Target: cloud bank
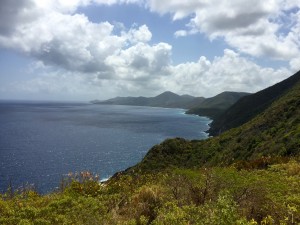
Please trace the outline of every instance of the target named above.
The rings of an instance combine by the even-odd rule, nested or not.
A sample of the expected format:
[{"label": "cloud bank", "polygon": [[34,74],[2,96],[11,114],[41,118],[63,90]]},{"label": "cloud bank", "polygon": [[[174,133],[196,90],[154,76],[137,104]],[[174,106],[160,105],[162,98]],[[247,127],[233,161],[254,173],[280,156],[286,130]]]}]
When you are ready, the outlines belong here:
[{"label": "cloud bank", "polygon": [[[273,0],[261,1],[257,0],[250,2],[245,0],[223,1],[192,0],[188,2],[175,0],[169,1],[147,0],[76,0],[72,1],[54,0],[2,0],[0,10],[0,46],[20,52],[33,58],[43,65],[44,70],[35,70],[42,75],[23,84],[14,84],[14,88],[25,91],[57,93],[62,92],[78,95],[85,93],[89,96],[109,97],[115,95],[154,95],[166,90],[182,93],[188,93],[200,96],[211,96],[225,90],[253,92],[264,88],[285,78],[293,72],[300,69],[300,19],[299,0]],[[225,49],[223,56],[217,57],[210,61],[205,56],[201,56],[197,62],[184,62],[178,65],[172,65],[172,44],[162,42],[150,45],[152,34],[147,25],[135,26],[127,28],[104,21],[97,23],[91,22],[86,15],[77,13],[78,8],[93,4],[107,5],[120,4],[137,4],[159,14],[170,14],[174,21],[189,17],[189,23],[184,27],[173,34],[178,38],[198,33],[204,33],[211,41],[222,38],[233,49]],[[275,69],[262,67],[250,60],[248,56],[261,57],[266,57],[289,62],[290,68]]]},{"label": "cloud bank", "polygon": [[212,40],[219,38],[223,38],[232,47],[240,52],[249,54],[258,57],[262,56],[282,60],[290,60],[300,55],[300,21],[299,0],[268,0],[264,1],[256,0],[251,1],[243,0],[222,1],[216,0],[207,1],[203,0],[192,0],[187,3],[184,1],[170,1],[148,0],[148,6],[153,12],[157,12],[161,14],[171,14],[174,20],[178,20],[191,16],[190,21],[186,26],[186,28],[175,32],[175,36],[184,36],[198,32],[203,33]]}]

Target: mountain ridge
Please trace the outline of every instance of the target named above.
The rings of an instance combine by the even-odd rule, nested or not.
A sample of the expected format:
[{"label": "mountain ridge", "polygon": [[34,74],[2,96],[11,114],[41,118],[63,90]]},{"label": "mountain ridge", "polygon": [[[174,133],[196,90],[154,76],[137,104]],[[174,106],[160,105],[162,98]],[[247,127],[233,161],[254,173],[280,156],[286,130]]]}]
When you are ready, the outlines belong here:
[{"label": "mountain ridge", "polygon": [[52,193],[45,195],[38,194],[35,189],[25,186],[15,192],[10,186],[5,194],[0,193],[0,224],[154,224],[242,224],[246,225],[263,224],[300,224],[300,212],[299,208],[300,196],[299,186],[300,178],[300,81],[298,81],[261,113],[243,125],[202,141],[196,140],[189,141],[181,138],[169,139],[151,148],[142,161],[135,166],[117,174],[104,183],[99,183],[99,176],[87,171],[71,173],[63,177],[58,190]]},{"label": "mountain ridge", "polygon": [[280,97],[261,113],[243,125],[224,132],[218,136],[203,140],[197,140],[189,141],[181,138],[169,139],[160,144],[155,146],[149,151],[141,162],[134,167],[129,169],[128,172],[133,171],[155,171],[172,167],[190,168],[206,166],[227,166],[232,164],[245,166],[244,164],[250,165],[258,162],[267,165],[273,161],[279,160],[285,157],[300,157],[300,80],[293,85]]},{"label": "mountain ridge", "polygon": [[196,115],[208,117],[212,119],[224,112],[224,111],[242,97],[250,93],[238,92],[223,92],[211,98],[197,97],[185,94],[186,95],[179,95],[174,93],[170,91],[166,91],[154,97],[117,97],[101,101],[96,100],[92,101],[93,104],[112,105],[121,105],[144,106],[158,107],[171,108],[182,108],[187,110],[186,114],[196,114]]},{"label": "mountain ridge", "polygon": [[300,80],[300,70],[298,72],[286,79],[267,88],[250,95],[242,97],[237,101],[230,107],[229,107],[211,123],[211,126],[208,132],[210,135],[215,136],[231,128],[237,127],[245,123],[250,120],[270,106],[273,102],[283,95],[296,83]]},{"label": "mountain ridge", "polygon": [[206,98],[202,103],[197,106],[192,108],[187,111],[187,114],[194,114],[202,116],[207,116],[214,120],[215,119],[219,117],[227,109],[235,103],[241,98],[245,96],[249,95],[249,93],[243,92],[233,92],[225,91],[215,96],[210,98]]},{"label": "mountain ridge", "polygon": [[144,96],[134,97],[129,96],[127,97],[118,97],[109,99],[102,101],[95,101],[92,103],[97,104],[111,104],[116,105],[114,104],[124,105],[145,106],[159,107],[178,108],[188,108],[190,104],[196,104],[201,101],[202,98],[198,98],[193,96],[187,95],[179,95],[174,93],[170,91],[166,91],[154,97],[142,97]]}]

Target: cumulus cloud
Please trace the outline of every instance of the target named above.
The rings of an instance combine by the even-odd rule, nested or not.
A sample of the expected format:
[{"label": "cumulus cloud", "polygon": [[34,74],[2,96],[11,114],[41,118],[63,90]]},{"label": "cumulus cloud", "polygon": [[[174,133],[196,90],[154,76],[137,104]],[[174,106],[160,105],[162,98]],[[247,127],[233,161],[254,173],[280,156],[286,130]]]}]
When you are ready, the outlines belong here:
[{"label": "cumulus cloud", "polygon": [[[50,100],[52,99],[67,100],[92,100],[94,96],[98,96],[102,91],[101,82],[94,75],[90,74],[89,75],[85,74],[85,75],[78,73],[71,73],[67,71],[59,70],[55,71],[47,71],[47,73],[40,73],[37,77],[21,82],[17,81],[11,84],[7,88],[0,89],[0,93],[4,96],[8,94],[21,94],[24,98],[28,97],[32,99],[38,99],[43,100],[46,98]],[[109,95],[114,93],[109,93],[109,89],[105,92]]]},{"label": "cumulus cloud", "polygon": [[[276,83],[286,78],[292,74],[290,70],[283,68],[276,69],[261,67],[251,60],[230,49],[225,49],[223,55],[215,58],[211,61],[202,55],[197,62],[188,62],[176,65],[171,65],[169,61],[160,62],[153,60],[157,57],[170,58],[165,55],[171,53],[171,47],[167,44],[163,44],[156,45],[154,49],[150,46],[141,42],[140,44],[123,51],[117,56],[112,56],[108,58],[108,64],[117,69],[114,73],[119,78],[113,79],[109,79],[101,78],[95,73],[90,74],[69,72],[63,70],[57,71],[49,71],[45,72],[33,79],[20,83],[16,83],[7,89],[3,92],[12,91],[16,92],[21,91],[33,94],[39,93],[46,94],[50,96],[62,96],[88,100],[92,99],[96,96],[101,99],[105,99],[114,96],[140,96],[141,94],[145,96],[153,96],[167,90],[182,94],[188,93],[197,96],[211,97],[224,91],[240,91],[253,92],[258,91]],[[34,69],[40,69],[40,64],[30,72],[35,73]],[[138,52],[140,51],[147,55],[142,55]]]},{"label": "cumulus cloud", "polygon": [[[86,5],[92,2],[87,0],[65,1],[60,0],[52,1],[40,1],[22,0],[20,6],[14,1],[3,1],[1,4],[1,9],[12,8],[15,14],[1,14],[1,20],[6,22],[0,22],[0,45],[4,47],[14,49],[25,53],[41,61],[46,65],[54,65],[72,71],[91,73],[97,72],[107,78],[113,69],[104,63],[107,57],[117,54],[123,49],[139,43],[148,43],[151,39],[152,35],[147,26],[143,25],[139,27],[136,26],[127,31],[123,29],[118,36],[115,31],[118,28],[108,22],[94,23],[90,21],[85,15],[81,14],[71,13],[80,5]],[[129,3],[134,1],[119,1]],[[109,2],[104,3],[109,5]]]},{"label": "cumulus cloud", "polygon": [[29,1],[7,0],[3,0],[1,1],[0,14],[0,35],[10,35],[14,30],[17,25],[21,22],[26,23],[34,20],[37,15],[38,17],[39,12],[35,12],[34,8],[35,6],[33,2]]},{"label": "cumulus cloud", "polygon": [[[2,0],[0,10],[0,46],[23,52],[39,61],[39,68],[33,68],[31,73],[40,73],[41,75],[24,83],[15,83],[10,89],[33,93],[58,93],[74,96],[85,96],[90,99],[94,96],[98,96],[102,99],[117,95],[154,95],[166,90],[170,90],[182,94],[188,93],[198,96],[212,96],[225,90],[253,92],[262,89],[287,77],[291,72],[285,68],[278,69],[264,68],[239,53],[245,53],[255,56],[270,56],[277,59],[290,60],[291,70],[295,71],[299,69],[300,17],[299,9],[294,8],[300,1],[271,0],[250,2],[245,0],[223,1],[212,0],[208,1],[197,0],[183,1],[175,0],[169,1],[147,0],[76,0],[72,1],[58,0],[20,0]],[[134,25],[128,29],[122,26],[105,22],[96,23],[89,20],[85,15],[76,13],[76,8],[91,4],[144,4],[152,11],[162,14],[171,13],[175,21],[188,17],[190,21],[185,30],[179,30],[174,33],[175,37],[183,37],[198,32],[205,33],[211,40],[221,37],[235,50],[226,49],[223,55],[210,60],[202,55],[197,62],[186,62],[176,65],[172,64],[172,45],[163,42],[150,45],[152,34],[147,25]],[[289,19],[289,26],[283,29],[281,21]]]},{"label": "cumulus cloud", "polygon": [[152,33],[151,33],[146,25],[143,25],[138,28],[139,29],[134,28],[130,29],[128,33],[128,39],[131,43],[135,44],[134,43],[144,42],[148,42],[150,41],[152,37]]},{"label": "cumulus cloud", "polygon": [[292,71],[295,72],[299,71],[300,65],[300,57],[296,58],[295,58],[290,61],[290,66]]},{"label": "cumulus cloud", "polygon": [[211,39],[222,37],[227,43],[238,51],[259,57],[264,56],[281,60],[292,60],[300,55],[300,42],[299,38],[300,28],[300,21],[299,0],[288,1],[284,0],[271,0],[263,1],[257,0],[251,2],[244,0],[222,1],[215,0],[207,1],[192,0],[188,2],[175,0],[169,1],[147,0],[112,0],[108,1],[96,0],[76,0],[72,1],[54,0],[24,0],[20,1],[12,0],[3,0],[1,4],[0,25],[0,45],[22,51],[48,64],[58,65],[69,70],[85,72],[98,72],[106,75],[113,70],[103,63],[107,57],[118,54],[122,50],[140,43],[146,43],[151,40],[152,35],[147,26],[143,25],[139,27],[135,26],[128,30],[122,30],[118,36],[115,31],[119,28],[107,22],[93,23],[84,15],[75,13],[78,7],[93,4],[144,4],[152,11],[163,14],[172,13],[174,21],[188,16],[190,20],[186,30],[179,30],[174,33],[175,37],[182,37],[199,32],[205,33]]},{"label": "cumulus cloud", "polygon": [[144,4],[144,0],[90,0],[91,3],[101,4],[106,5],[121,4],[137,4],[141,5]]},{"label": "cumulus cloud", "polygon": [[291,75],[289,70],[282,68],[276,70],[271,68],[267,68],[261,67],[252,61],[244,57],[241,56],[236,52],[225,48],[223,57],[215,57],[211,62],[203,56],[196,62],[183,63],[172,67],[171,69],[172,77],[165,77],[161,79],[166,88],[171,86],[177,93],[190,93],[197,96],[205,95],[207,97],[217,94],[225,90],[230,91],[239,91],[254,92],[263,89],[284,79]]},{"label": "cumulus cloud", "polygon": [[163,76],[168,74],[168,68],[170,67],[171,57],[170,59],[172,47],[168,44],[164,43],[160,43],[154,46],[142,43],[138,44],[120,52],[120,54],[116,55],[109,56],[106,60],[106,64],[114,68],[115,68],[115,73],[118,78],[126,80],[131,80],[135,79],[139,80],[144,79],[153,79],[153,76]]},{"label": "cumulus cloud", "polygon": [[[220,37],[225,39],[226,42],[237,50],[257,57],[265,56],[276,59],[285,60],[290,60],[300,55],[299,28],[299,12],[300,0],[268,0],[264,1],[256,0],[252,1],[242,0],[223,1],[215,0],[207,1],[203,0],[179,1],[176,0],[170,1],[148,0],[148,6],[151,11],[157,12],[163,14],[169,13],[173,15],[174,20],[190,17],[190,21],[187,25],[186,30],[180,30],[175,33],[176,37],[193,34],[197,31],[205,34],[212,40]],[[287,20],[290,20],[290,26],[287,26]]]},{"label": "cumulus cloud", "polygon": [[179,37],[184,37],[188,35],[188,32],[185,30],[179,30],[175,32],[174,35],[174,36],[178,38]]}]

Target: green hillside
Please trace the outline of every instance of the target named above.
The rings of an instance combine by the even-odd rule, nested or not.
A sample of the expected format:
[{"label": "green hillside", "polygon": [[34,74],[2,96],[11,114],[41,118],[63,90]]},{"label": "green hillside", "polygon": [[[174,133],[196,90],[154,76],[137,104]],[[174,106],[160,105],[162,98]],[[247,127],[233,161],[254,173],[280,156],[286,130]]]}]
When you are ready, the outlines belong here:
[{"label": "green hillside", "polygon": [[270,87],[260,91],[254,94],[246,96],[237,101],[235,104],[228,109],[221,115],[219,117],[215,118],[211,125],[211,127],[209,131],[210,135],[214,136],[219,134],[229,129],[240,126],[253,118],[257,115],[262,112],[266,109],[277,99],[283,95],[296,83],[300,80],[300,70],[299,72],[285,80]]},{"label": "green hillside", "polygon": [[158,107],[173,108],[177,108],[190,109],[186,112],[189,114],[196,114],[202,116],[206,116],[212,118],[216,118],[232,105],[239,99],[244,96],[248,95],[248,93],[232,92],[224,92],[213,97],[209,98],[200,97],[196,97],[188,95],[178,95],[169,91],[163,93],[154,97],[118,97],[110,99],[103,101],[92,101],[93,104],[112,105],[121,105],[144,106]]},{"label": "green hillside", "polygon": [[235,103],[241,98],[245,96],[249,95],[249,93],[239,92],[223,92],[213,97],[205,99],[204,101],[199,104],[195,106],[194,106],[187,111],[188,114],[195,114],[201,116],[205,116],[214,119],[218,118],[223,113],[231,106]]},{"label": "green hillside", "polygon": [[187,95],[178,95],[172,92],[168,91],[165,92],[154,97],[118,97],[110,99],[103,101],[92,101],[93,104],[112,105],[122,105],[143,106],[157,107],[174,108],[182,108],[187,109],[199,104],[205,99],[201,97],[195,97]]},{"label": "green hillside", "polygon": [[251,120],[240,127],[228,131],[218,136],[201,141],[196,140],[190,141],[178,138],[167,140],[151,149],[140,164],[117,174],[105,183],[99,183],[99,177],[89,172],[70,174],[63,178],[57,191],[46,195],[39,195],[32,187],[24,185],[21,189],[17,190],[8,189],[6,193],[0,194],[0,224],[10,225],[21,224],[95,225],[124,225],[170,225],[204,224],[211,225],[270,225],[274,224],[291,225],[300,223],[300,82],[298,82],[275,101],[264,111]]},{"label": "green hillside", "polygon": [[153,147],[148,153],[141,163],[136,167],[143,170],[153,169],[157,170],[171,165],[179,167],[200,167],[204,165],[214,165],[223,166],[248,160],[258,160],[263,157],[272,158],[296,156],[300,155],[300,82],[299,82],[283,96],[273,103],[269,108],[247,123],[240,127],[227,131],[219,136],[202,141],[189,141],[182,139],[175,139],[167,140],[161,144]]}]

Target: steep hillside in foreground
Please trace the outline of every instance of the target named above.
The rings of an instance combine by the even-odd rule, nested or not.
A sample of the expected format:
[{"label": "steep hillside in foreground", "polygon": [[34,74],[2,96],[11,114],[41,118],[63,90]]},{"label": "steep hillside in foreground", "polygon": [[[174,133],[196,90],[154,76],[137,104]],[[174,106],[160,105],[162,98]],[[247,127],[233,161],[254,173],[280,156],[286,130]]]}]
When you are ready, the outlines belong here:
[{"label": "steep hillside in foreground", "polygon": [[144,158],[141,163],[131,169],[138,169],[145,171],[159,170],[171,166],[192,168],[195,167],[200,167],[204,165],[228,165],[241,162],[247,160],[253,161],[258,160],[269,160],[280,157],[300,156],[300,81],[293,87],[287,93],[272,104],[269,108],[247,123],[240,127],[227,131],[219,136],[202,141],[188,141],[179,138],[167,140],[161,144],[153,147]]},{"label": "steep hillside in foreground", "polygon": [[163,173],[137,174],[130,176],[125,175],[109,181],[101,185],[95,175],[86,172],[67,177],[62,184],[59,191],[45,196],[40,195],[33,190],[25,189],[14,193],[10,191],[4,194],[0,194],[0,224],[7,225],[23,224],[46,225],[61,225],[65,224],[72,225],[183,225],[191,224],[196,225],[269,225],[273,224],[290,225],[300,223],[300,212],[299,208],[300,194],[299,186],[300,178],[300,163],[293,161],[283,164],[273,165],[269,168],[264,170],[238,170],[234,168],[203,168],[195,170],[185,169],[178,169],[167,171]]},{"label": "steep hillside in foreground", "polygon": [[213,97],[205,99],[202,103],[192,108],[187,111],[187,114],[195,114],[200,116],[204,116],[208,117],[212,119],[216,119],[217,118],[227,109],[235,103],[241,98],[245,96],[249,95],[249,93],[239,92],[223,92]]},{"label": "steep hillside in foreground", "polygon": [[232,128],[237,127],[245,123],[250,120],[270,106],[274,101],[284,94],[296,83],[300,80],[300,71],[295,74],[287,79],[268,88],[251,95],[243,97],[221,115],[212,122],[209,132],[210,135],[215,136],[223,132]]},{"label": "steep hillside in foreground", "polygon": [[[123,224],[147,224],[151,225],[170,224],[205,224],[218,225],[241,224],[245,225],[266,224],[300,224],[300,162],[300,81],[295,86],[282,97],[273,103],[268,109],[248,123],[238,128],[229,131],[217,137],[202,141],[187,141],[178,138],[169,140],[152,148],[142,162],[135,167],[128,170],[136,173],[117,175],[103,184],[99,182],[99,176],[90,172],[70,173],[62,178],[59,189],[54,192],[44,196],[37,193],[35,189],[24,184],[22,188],[15,191],[10,187],[6,193],[0,193],[0,224],[104,224],[108,225]],[[186,168],[179,168],[173,169],[172,166]],[[275,161],[275,165],[267,166]],[[234,165],[228,167],[224,165]],[[208,167],[213,165],[217,167]]]}]

